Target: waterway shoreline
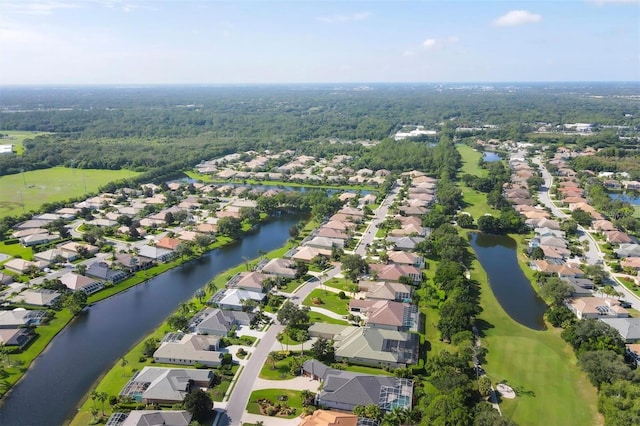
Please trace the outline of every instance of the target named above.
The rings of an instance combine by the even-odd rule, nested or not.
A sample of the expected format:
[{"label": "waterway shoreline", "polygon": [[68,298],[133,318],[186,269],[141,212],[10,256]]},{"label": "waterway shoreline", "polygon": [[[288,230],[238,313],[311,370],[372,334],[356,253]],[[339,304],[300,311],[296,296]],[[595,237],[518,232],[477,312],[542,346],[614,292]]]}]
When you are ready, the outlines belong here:
[{"label": "waterway shoreline", "polygon": [[[85,407],[88,403],[89,397],[89,392],[82,397],[75,407],[76,409],[73,417],[67,418],[64,423],[65,425],[78,426],[85,424],[87,420],[87,412]],[[126,359],[135,359],[134,352],[141,343],[157,334],[162,326],[166,324],[167,317],[159,322],[157,326],[151,331],[142,337],[130,347],[122,357]],[[92,384],[90,389],[100,390],[109,387],[104,382],[106,377],[115,370],[120,368],[117,363],[105,369],[100,375]],[[242,268],[242,263],[240,263],[220,272],[215,276],[211,278],[211,282],[217,280],[221,277],[227,276],[239,271],[237,270]],[[287,249],[287,243],[282,246],[274,249],[262,256],[265,258],[271,258],[279,256],[283,250]],[[250,263],[259,260],[260,256],[247,261]],[[195,302],[198,300],[192,297],[191,302]],[[300,239],[305,237],[302,233]]]},{"label": "waterway shoreline", "polygon": [[[128,304],[138,305],[142,302],[137,300],[142,297],[147,298],[151,294],[155,294],[159,291],[168,291],[172,293],[183,293],[187,288],[191,288],[195,284],[183,280],[203,280],[201,271],[212,270],[217,270],[220,266],[224,266],[227,261],[221,259],[229,259],[230,253],[244,253],[250,250],[254,250],[258,247],[275,243],[275,241],[268,241],[269,239],[273,240],[275,235],[282,235],[278,238],[285,238],[288,227],[297,222],[303,217],[298,215],[289,215],[285,220],[285,215],[279,217],[275,217],[271,220],[261,222],[263,226],[266,225],[271,230],[267,232],[266,240],[262,235],[262,232],[257,233],[253,233],[252,239],[253,243],[244,243],[250,233],[244,233],[240,240],[230,240],[222,247],[215,247],[223,250],[211,250],[197,257],[185,258],[183,262],[177,263],[170,269],[164,271],[160,274],[153,277],[149,277],[145,280],[135,285],[127,288],[123,288],[116,294],[112,296],[120,296],[130,292],[134,294],[125,298]],[[30,419],[22,419],[16,416],[17,411],[15,407],[27,403],[16,401],[25,399],[25,388],[42,387],[47,387],[54,384],[55,380],[43,382],[44,378],[50,375],[47,371],[52,369],[49,365],[53,362],[64,362],[60,360],[52,362],[51,358],[60,357],[64,349],[56,348],[56,355],[54,356],[49,353],[52,341],[55,347],[54,332],[51,336],[47,335],[48,340],[46,345],[30,360],[28,368],[26,368],[11,386],[11,391],[4,394],[0,408],[0,418],[9,422],[6,424],[34,424],[35,419],[25,423],[22,423]],[[122,299],[109,297],[102,300],[103,303],[95,303],[84,315],[76,316],[72,327],[69,327],[69,321],[56,330],[55,337],[62,342],[67,342],[71,340],[78,339],[72,335],[87,327],[87,323],[108,323],[104,326],[109,326],[111,322],[107,319],[99,320],[100,316],[103,316],[105,310],[109,310],[113,311],[113,305],[122,305]],[[161,285],[166,290],[157,290],[151,291],[149,286],[140,286],[139,284],[144,284],[153,283],[154,280],[161,279],[161,281],[174,280],[177,278],[161,278],[166,275],[165,272],[171,274],[170,277],[184,277],[177,279],[185,282],[171,290],[165,287],[166,283]],[[87,351],[93,351],[102,349],[99,343],[97,348],[88,348],[80,347],[78,352]],[[33,373],[34,369],[38,371],[37,377],[32,377],[28,380],[28,384],[24,383],[24,379]],[[149,326],[145,326],[147,331],[152,329],[158,325],[157,319]],[[93,367],[91,370],[96,371],[99,367],[98,375],[103,372],[102,364]],[[80,391],[84,392],[86,384],[76,385]],[[166,313],[167,305],[170,301],[163,301],[162,304]],[[157,317],[160,313],[145,314],[145,317],[153,316]],[[122,353],[132,346],[132,342],[122,349]],[[114,318],[118,324],[125,320],[122,318]],[[116,346],[120,347],[127,342],[122,341]],[[190,291],[187,298],[191,297],[194,293]],[[47,366],[40,365],[45,359]],[[22,388],[18,394],[15,393],[17,388]],[[63,346],[69,343],[59,343],[58,346]],[[61,419],[55,423],[61,424],[64,419]],[[97,316],[91,315],[94,311],[98,312]],[[134,315],[131,313],[127,313],[124,317]],[[34,381],[40,383],[40,385],[34,385]],[[171,310],[175,310],[175,305],[172,305]],[[112,353],[116,348],[109,348]],[[95,381],[95,376],[92,377],[91,382]],[[77,403],[77,400],[73,401],[74,407]],[[44,353],[50,354],[43,358]],[[136,341],[140,339],[136,334]],[[6,403],[11,399],[11,404]],[[202,285],[206,284],[206,281],[200,284]],[[116,299],[120,299],[115,302],[111,302]],[[182,266],[182,268],[175,268],[178,266]],[[106,338],[104,342],[110,341]],[[111,333],[110,329],[106,334]],[[261,242],[256,244],[257,240]],[[185,297],[173,294],[179,297]],[[147,334],[146,330],[143,334]],[[33,361],[37,359],[37,363]],[[53,367],[53,371],[57,368]],[[20,382],[20,386],[16,385]],[[173,271],[180,271],[176,273]],[[146,320],[148,324],[148,317]],[[49,424],[45,422],[43,424]]]}]

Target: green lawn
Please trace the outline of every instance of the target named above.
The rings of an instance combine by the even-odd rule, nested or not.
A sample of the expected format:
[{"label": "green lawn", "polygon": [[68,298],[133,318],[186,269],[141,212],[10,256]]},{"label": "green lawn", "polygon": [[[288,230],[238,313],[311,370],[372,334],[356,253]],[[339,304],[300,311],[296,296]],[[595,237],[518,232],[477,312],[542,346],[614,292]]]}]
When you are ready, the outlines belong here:
[{"label": "green lawn", "polygon": [[[294,357],[298,358],[300,364],[311,357],[307,355],[301,357],[299,352],[293,353],[289,356],[275,362],[275,367],[268,359],[264,364],[258,377],[269,380],[288,380],[296,377],[291,371],[291,363]],[[284,345],[285,349],[286,351],[286,345]]]},{"label": "green lawn", "polygon": [[[338,294],[326,290],[314,289],[303,302],[304,305],[317,307],[327,309],[339,315],[348,315],[348,307],[349,299],[339,299]],[[322,300],[322,304],[313,304],[312,300],[318,298]]]},{"label": "green lawn", "polygon": [[[290,407],[295,408],[295,413],[282,418],[292,419],[296,417],[300,416],[303,408],[302,403],[301,391],[277,389],[265,389],[261,390],[253,391],[250,396],[247,406],[247,411],[252,414],[261,414],[259,404],[255,401],[262,399],[267,399],[271,401],[275,404],[279,403],[288,405]],[[286,395],[286,401],[281,401],[277,399],[283,395]]]},{"label": "green lawn", "polygon": [[586,425],[599,423],[596,408],[597,395],[594,387],[576,365],[576,358],[572,350],[561,338],[558,330],[535,331],[519,324],[510,318],[498,303],[489,286],[486,276],[479,263],[475,260],[471,277],[481,283],[481,303],[483,311],[479,318],[479,326],[484,334],[482,338],[482,346],[489,349],[484,366],[487,373],[494,383],[505,380],[520,395],[514,400],[504,400],[501,405],[504,414],[521,425],[574,424]]},{"label": "green lawn", "polygon": [[14,145],[13,150],[17,155],[21,155],[23,151],[23,141],[26,139],[30,139],[40,135],[51,134],[46,132],[20,131],[4,130],[0,130],[0,134],[9,136],[8,138],[4,138],[0,139],[0,145],[9,144]]},{"label": "green lawn", "polygon": [[350,292],[351,288],[354,284],[351,280],[344,278],[333,278],[327,281],[323,284],[329,287],[335,288],[346,292]]},{"label": "green lawn", "polygon": [[341,320],[329,317],[323,314],[311,311],[312,312],[309,312],[310,323],[326,323],[331,324],[348,325],[348,322],[344,320]]},{"label": "green lawn", "polygon": [[97,191],[99,187],[111,181],[136,176],[137,172],[125,170],[114,170],[76,169],[61,167],[55,167],[50,169],[30,171],[18,174],[4,176],[0,177],[0,217],[22,214],[31,210],[37,210],[42,204],[47,203],[66,200],[70,198]]},{"label": "green lawn", "polygon": [[467,145],[459,144],[455,146],[461,154],[463,164],[461,170],[461,174],[469,174],[481,177],[485,177],[488,175],[488,171],[484,169],[479,166],[479,161],[482,157],[482,153],[473,149]]},{"label": "green lawn", "polygon": [[491,214],[496,217],[500,217],[500,211],[489,207],[486,201],[486,194],[474,190],[461,183],[460,188],[463,194],[464,202],[462,210],[470,213],[475,221],[486,213]]},{"label": "green lawn", "polygon": [[33,256],[33,249],[30,247],[25,247],[18,243],[12,244],[8,244],[4,241],[0,243],[0,253],[6,254],[14,257],[19,256],[26,260],[32,260]]}]

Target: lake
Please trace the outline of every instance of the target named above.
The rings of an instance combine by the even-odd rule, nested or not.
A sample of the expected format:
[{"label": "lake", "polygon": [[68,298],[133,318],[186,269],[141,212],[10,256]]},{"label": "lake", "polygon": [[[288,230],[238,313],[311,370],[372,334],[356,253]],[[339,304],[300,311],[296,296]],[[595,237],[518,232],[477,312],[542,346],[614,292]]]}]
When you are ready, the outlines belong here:
[{"label": "lake", "polygon": [[501,160],[502,158],[497,154],[494,152],[489,151],[485,151],[484,153],[483,151],[483,161],[488,162],[502,161]]},{"label": "lake", "polygon": [[513,239],[507,236],[478,233],[471,233],[470,238],[470,243],[475,252],[477,257],[487,274],[490,286],[499,303],[511,318],[523,325],[536,330],[545,330],[543,316],[547,308],[546,304],[533,289],[530,281],[524,274],[517,260],[517,244]]}]

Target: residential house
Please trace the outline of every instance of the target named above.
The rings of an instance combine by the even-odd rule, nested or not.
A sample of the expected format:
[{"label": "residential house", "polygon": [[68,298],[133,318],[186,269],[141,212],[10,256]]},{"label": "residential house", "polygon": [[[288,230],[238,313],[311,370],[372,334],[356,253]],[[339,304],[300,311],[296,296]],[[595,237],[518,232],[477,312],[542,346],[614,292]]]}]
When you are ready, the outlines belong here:
[{"label": "residential house", "polygon": [[419,285],[422,281],[422,272],[419,268],[410,265],[390,264],[370,264],[369,266],[371,274],[375,276],[377,280],[395,282],[399,282],[401,277],[409,277],[414,285]]},{"label": "residential house", "polygon": [[417,244],[425,240],[423,237],[407,236],[401,237],[387,237],[385,241],[394,246],[394,250],[409,251],[414,251]]},{"label": "residential house", "polygon": [[342,412],[321,409],[317,409],[312,414],[305,417],[300,421],[299,426],[358,426],[358,416]]},{"label": "residential house", "polygon": [[573,297],[586,297],[591,296],[595,287],[594,283],[589,279],[585,278],[565,277],[560,279],[568,284],[572,287],[572,293]]},{"label": "residential house", "polygon": [[616,230],[611,231],[605,231],[604,233],[606,237],[607,242],[614,244],[629,244],[634,242],[630,236],[623,232]]},{"label": "residential house", "polygon": [[615,231],[618,229],[617,228],[611,221],[607,220],[596,220],[592,222],[591,227],[597,232],[602,232]]},{"label": "residential house", "polygon": [[43,306],[50,306],[56,303],[60,299],[61,293],[57,292],[53,290],[43,289],[27,289],[16,295],[11,300],[16,303],[23,303],[28,305]]},{"label": "residential house", "polygon": [[408,303],[385,300],[369,300],[351,299],[349,303],[349,309],[351,313],[365,315],[365,324],[370,327],[390,330],[407,331],[411,330],[415,331],[418,325],[418,314],[416,306]]},{"label": "residential house", "polygon": [[43,244],[47,244],[50,242],[60,239],[58,234],[43,233],[39,234],[34,234],[26,236],[20,239],[20,244],[26,247],[30,247]]},{"label": "residential house", "polygon": [[163,248],[146,245],[140,246],[138,252],[139,256],[154,260],[158,262],[166,262],[172,259],[177,255],[171,250]]},{"label": "residential house", "polygon": [[46,311],[36,310],[27,310],[23,308],[15,308],[17,309],[0,311],[0,329],[25,328],[40,325],[46,317]]},{"label": "residential house", "polygon": [[25,328],[0,328],[0,343],[7,347],[17,347],[21,349],[28,343],[30,342],[35,335],[31,329]]},{"label": "residential house", "polygon": [[619,258],[636,257],[640,257],[640,245],[631,243],[633,244],[620,244],[618,248],[613,250],[618,256]]},{"label": "residential house", "polygon": [[269,276],[258,272],[253,271],[251,272],[242,272],[235,275],[232,279],[227,282],[227,287],[232,288],[237,288],[252,291],[259,292],[263,292],[264,288],[263,283]]},{"label": "residential house", "polygon": [[81,253],[78,251],[82,246],[89,254],[94,255],[99,252],[99,248],[95,246],[89,244],[76,242],[75,241],[71,241],[66,243],[58,246],[59,251],[60,250],[69,252],[77,254]]},{"label": "residential house", "polygon": [[46,266],[46,263],[40,263],[29,261],[23,259],[17,258],[13,258],[4,263],[4,268],[19,274],[24,274],[33,268],[41,269]]},{"label": "residential house", "polygon": [[73,272],[68,272],[59,278],[60,282],[68,288],[73,291],[84,291],[88,295],[96,292],[104,288],[104,284],[100,281],[96,279],[77,274]]},{"label": "residential house", "polygon": [[298,261],[309,263],[319,256],[322,256],[328,259],[331,257],[332,251],[331,249],[323,249],[312,247],[306,246],[302,246],[293,254],[292,259]]},{"label": "residential house", "polygon": [[424,264],[424,258],[416,254],[410,252],[400,251],[392,251],[388,253],[389,263],[397,264],[402,265],[409,265],[414,266],[418,268],[422,268]]},{"label": "residential house", "polygon": [[632,343],[640,340],[640,318],[600,318],[600,322],[601,321],[607,324],[618,331],[623,340],[627,343]]},{"label": "residential house", "polygon": [[206,308],[194,315],[189,324],[189,329],[199,334],[216,335],[226,337],[232,326],[245,325],[249,325],[255,314],[239,311],[224,311],[218,308]]},{"label": "residential house", "polygon": [[174,238],[164,237],[159,240],[155,243],[155,247],[175,251],[176,249],[182,242],[180,239]]},{"label": "residential house", "polygon": [[261,272],[267,274],[274,275],[285,278],[289,279],[293,279],[296,275],[296,271],[294,263],[291,260],[279,258],[274,258],[269,261],[261,268]]},{"label": "residential house", "polygon": [[305,246],[328,250],[332,250],[334,248],[344,248],[345,239],[330,238],[317,236],[304,243]]},{"label": "residential house", "polygon": [[626,347],[626,354],[629,359],[631,359],[636,368],[640,367],[640,344],[627,344]]},{"label": "residential house", "polygon": [[[346,233],[342,231],[334,229],[324,227],[320,227],[315,235],[318,237],[324,237],[329,238],[335,240],[341,240],[343,241],[348,240],[352,237]],[[344,242],[343,245],[344,247]]]},{"label": "residential house", "polygon": [[578,319],[599,318],[607,317],[612,318],[621,318],[628,317],[629,315],[628,311],[619,304],[621,303],[614,299],[609,298],[585,297],[566,299],[565,305],[576,315]]},{"label": "residential house", "polygon": [[76,259],[77,259],[78,255],[77,253],[55,249],[50,249],[45,251],[34,253],[34,259],[40,261],[45,262],[49,265],[54,264],[57,260],[61,260],[63,262],[71,262]]},{"label": "residential house", "polygon": [[0,272],[0,285],[7,285],[13,283],[14,279],[13,275],[5,273],[1,271]]},{"label": "residential house", "polygon": [[417,362],[418,344],[417,334],[369,327],[357,327],[336,325],[320,323],[315,323],[309,329],[310,337],[324,337],[334,341],[335,357],[337,361],[346,361],[358,364],[382,367],[386,366],[394,368],[404,367]]},{"label": "residential house", "polygon": [[640,257],[627,257],[620,262],[620,266],[624,269],[631,269],[636,271],[640,271]]},{"label": "residential house", "polygon": [[219,293],[219,298],[214,302],[216,306],[224,310],[240,311],[245,310],[245,301],[252,301],[258,304],[265,298],[265,294],[261,292],[250,291],[237,288],[231,288]]},{"label": "residential house", "polygon": [[373,281],[360,281],[358,284],[360,292],[365,292],[365,298],[371,300],[390,300],[400,302],[410,302],[413,289],[410,285],[395,282]]},{"label": "residential house", "polygon": [[140,256],[133,255],[126,253],[117,253],[113,262],[114,264],[118,264],[120,268],[124,269],[131,273],[141,270],[147,269],[153,265],[153,261],[149,258]]},{"label": "residential house", "polygon": [[147,366],[133,376],[118,395],[124,397],[130,397],[135,401],[151,404],[174,404],[182,402],[186,396],[193,390],[210,387],[214,377],[213,371],[209,370],[193,369],[180,369],[156,367],[151,367]]},{"label": "residential house", "polygon": [[99,261],[101,262],[95,262],[89,265],[86,270],[85,275],[91,277],[99,279],[106,282],[113,283],[117,283],[127,278],[129,274],[123,270],[112,269],[106,262]]},{"label": "residential house", "polygon": [[109,418],[106,424],[108,426],[158,426],[162,425],[177,426],[187,426],[191,424],[192,414],[187,411],[161,410],[133,410],[127,413],[119,412],[114,412]]},{"label": "residential house", "polygon": [[198,364],[210,367],[218,367],[221,363],[222,353],[218,352],[220,339],[218,336],[199,335],[180,333],[168,333],[163,339],[158,348],[153,355],[154,361],[160,363],[186,365],[194,365]]}]

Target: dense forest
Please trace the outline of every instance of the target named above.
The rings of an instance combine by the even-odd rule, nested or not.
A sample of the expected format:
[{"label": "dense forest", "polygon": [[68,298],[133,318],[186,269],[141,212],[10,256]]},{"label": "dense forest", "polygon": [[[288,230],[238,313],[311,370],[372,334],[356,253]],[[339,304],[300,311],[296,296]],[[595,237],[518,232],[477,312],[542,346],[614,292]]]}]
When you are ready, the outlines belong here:
[{"label": "dense forest", "polygon": [[96,87],[56,88],[0,88],[0,130],[35,130],[53,133],[26,141],[24,155],[0,155],[0,175],[60,165],[72,167],[113,169],[126,168],[145,171],[179,162],[190,165],[236,150],[290,148],[293,144],[300,152],[314,154],[331,152],[363,155],[367,151],[359,144],[331,144],[336,138],[345,141],[386,139],[405,125],[423,125],[440,131],[443,127],[476,127],[486,124],[496,126],[479,133],[499,137],[521,138],[538,123],[560,123],[583,122],[634,127],[640,125],[640,107],[633,97],[636,88],[632,85],[591,85],[470,86],[404,85],[343,86],[293,86],[201,87],[196,86],[123,88]]}]

